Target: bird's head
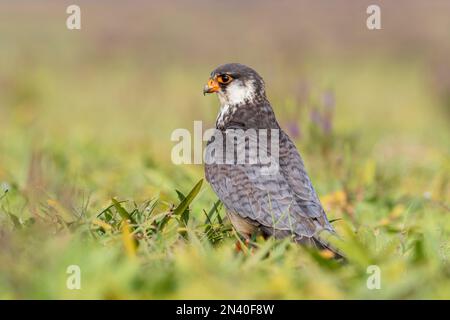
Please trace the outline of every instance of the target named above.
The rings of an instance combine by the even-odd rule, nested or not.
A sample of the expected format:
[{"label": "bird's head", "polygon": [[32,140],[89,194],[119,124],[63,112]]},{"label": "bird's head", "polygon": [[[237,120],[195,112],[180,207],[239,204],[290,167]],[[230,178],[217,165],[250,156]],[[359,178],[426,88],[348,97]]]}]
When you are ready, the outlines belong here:
[{"label": "bird's head", "polygon": [[221,105],[239,105],[245,103],[250,103],[258,100],[265,99],[265,93],[264,82],[260,75],[256,71],[249,67],[238,63],[231,63],[219,66],[212,72],[207,84],[203,89],[203,93],[217,93],[220,101]]}]

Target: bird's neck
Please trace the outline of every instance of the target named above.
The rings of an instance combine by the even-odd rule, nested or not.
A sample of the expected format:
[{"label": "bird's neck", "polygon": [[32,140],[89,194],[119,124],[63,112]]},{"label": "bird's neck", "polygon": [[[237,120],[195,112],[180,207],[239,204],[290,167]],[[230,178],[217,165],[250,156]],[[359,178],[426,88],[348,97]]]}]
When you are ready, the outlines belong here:
[{"label": "bird's neck", "polygon": [[275,129],[280,128],[278,124],[271,106],[267,99],[261,99],[259,100],[249,101],[239,104],[223,104],[220,109],[219,113],[216,120],[216,128],[220,130],[225,130],[231,128],[235,128],[248,129],[252,128],[257,129]]}]

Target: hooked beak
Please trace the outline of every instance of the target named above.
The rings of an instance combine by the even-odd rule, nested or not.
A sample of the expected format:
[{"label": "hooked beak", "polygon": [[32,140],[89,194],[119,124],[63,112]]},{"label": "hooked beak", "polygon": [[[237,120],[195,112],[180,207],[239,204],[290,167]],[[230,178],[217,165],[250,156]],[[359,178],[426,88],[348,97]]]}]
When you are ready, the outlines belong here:
[{"label": "hooked beak", "polygon": [[204,86],[203,91],[203,95],[205,95],[208,93],[212,93],[216,92],[220,90],[219,84],[218,84],[217,80],[213,79],[209,79],[207,85]]}]

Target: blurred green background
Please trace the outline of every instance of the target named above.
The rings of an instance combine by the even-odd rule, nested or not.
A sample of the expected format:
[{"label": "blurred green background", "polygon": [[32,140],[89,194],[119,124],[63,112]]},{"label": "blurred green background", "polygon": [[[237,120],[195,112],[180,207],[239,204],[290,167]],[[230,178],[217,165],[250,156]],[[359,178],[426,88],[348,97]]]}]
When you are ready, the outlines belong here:
[{"label": "blurred green background", "polygon": [[[66,9],[73,1],[0,1],[0,298],[78,299],[175,298],[340,299],[363,298],[450,298],[449,236],[450,230],[450,3],[446,1],[187,1],[75,1],[81,8],[82,30],[66,29]],[[344,241],[336,244],[348,255],[349,263],[340,267],[322,255],[283,242],[256,240],[255,250],[236,252],[234,243],[237,239],[224,218],[223,209],[211,210],[217,198],[205,182],[188,210],[179,205],[183,196],[204,176],[202,165],[172,165],[170,135],[175,128],[193,129],[193,120],[203,120],[203,128],[213,127],[219,104],[214,96],[202,97],[202,88],[214,67],[227,62],[239,62],[254,67],[266,81],[267,93],[281,125],[294,138],[327,212]],[[366,27],[366,9],[369,4],[381,5],[382,30],[369,31]],[[82,289],[70,291],[66,286],[68,265],[80,265]],[[381,267],[381,290],[369,290],[366,285],[368,265]],[[124,222],[124,211],[133,217],[131,226]],[[173,213],[172,207],[178,207],[187,219]],[[109,208],[113,198],[126,202]]]}]

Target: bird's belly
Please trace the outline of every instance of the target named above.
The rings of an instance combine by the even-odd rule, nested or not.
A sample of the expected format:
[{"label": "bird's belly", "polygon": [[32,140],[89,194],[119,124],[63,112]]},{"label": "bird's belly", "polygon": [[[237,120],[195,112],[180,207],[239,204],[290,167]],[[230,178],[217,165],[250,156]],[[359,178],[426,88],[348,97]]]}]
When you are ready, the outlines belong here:
[{"label": "bird's belly", "polygon": [[257,231],[257,226],[253,224],[252,224],[245,219],[241,217],[237,214],[228,211],[227,214],[234,228],[241,234],[250,236],[252,234],[256,231]]}]

